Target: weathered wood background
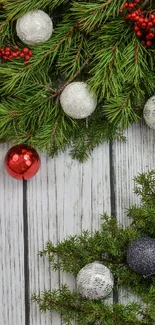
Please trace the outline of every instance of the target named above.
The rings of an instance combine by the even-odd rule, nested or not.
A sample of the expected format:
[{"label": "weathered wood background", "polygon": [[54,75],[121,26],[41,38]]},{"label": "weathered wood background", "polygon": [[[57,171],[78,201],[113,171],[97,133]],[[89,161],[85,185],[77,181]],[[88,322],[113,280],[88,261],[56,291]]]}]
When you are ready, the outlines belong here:
[{"label": "weathered wood background", "polygon": [[[58,288],[61,283],[68,283],[72,289],[76,283],[72,276],[51,271],[48,261],[39,257],[38,253],[49,239],[56,243],[71,234],[79,233],[84,229],[98,229],[100,225],[100,215],[104,212],[115,215],[118,221],[122,225],[128,224],[125,208],[138,201],[133,192],[133,177],[139,172],[146,171],[155,167],[155,131],[148,129],[143,123],[141,126],[133,125],[126,133],[127,139],[125,143],[116,142],[112,143],[107,143],[94,150],[89,160],[83,164],[71,159],[67,152],[54,159],[47,158],[46,155],[41,155],[41,169],[35,177],[24,183],[11,178],[4,170],[3,163],[5,155],[10,145],[0,143],[0,266],[0,324],[5,325],[61,325],[61,320],[57,315],[41,314],[37,306],[29,301],[31,294],[45,288]],[[114,299],[125,302],[133,298],[129,293],[122,289]]]}]

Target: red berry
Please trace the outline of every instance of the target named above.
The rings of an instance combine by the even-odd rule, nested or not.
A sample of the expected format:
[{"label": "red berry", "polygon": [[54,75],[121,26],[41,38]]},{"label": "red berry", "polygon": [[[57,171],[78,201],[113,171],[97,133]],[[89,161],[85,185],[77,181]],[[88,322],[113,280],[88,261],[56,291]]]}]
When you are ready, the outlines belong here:
[{"label": "red berry", "polygon": [[14,49],[17,50],[20,48],[18,46],[14,46]]},{"label": "red berry", "polygon": [[140,1],[141,0],[135,0],[135,2],[137,5]]},{"label": "red berry", "polygon": [[135,3],[129,3],[128,8],[132,9],[132,7],[133,9],[135,5],[133,4]]},{"label": "red berry", "polygon": [[130,20],[131,18],[131,14],[127,14],[125,18],[126,20]]},{"label": "red berry", "polygon": [[152,45],[152,43],[149,39],[146,43],[147,48],[148,47]]},{"label": "red berry", "polygon": [[125,2],[123,6],[123,8],[127,8],[129,4],[128,2]]},{"label": "red berry", "polygon": [[6,55],[8,57],[10,54],[10,52],[6,51],[5,53],[5,57]]},{"label": "red berry", "polygon": [[141,17],[140,17],[138,21],[140,24],[141,24],[145,22],[145,19]]},{"label": "red berry", "polygon": [[155,19],[152,20],[153,25],[155,25]]},{"label": "red berry", "polygon": [[154,33],[151,33],[150,31],[150,33],[146,35],[146,39],[149,40],[154,38],[155,37]]},{"label": "red berry", "polygon": [[29,49],[27,48],[23,48],[22,52],[25,54],[28,54],[29,53]]},{"label": "red berry", "polygon": [[148,27],[151,27],[149,28],[153,27],[153,23],[152,22],[148,22]]},{"label": "red berry", "polygon": [[142,32],[140,31],[139,31],[135,34],[139,37],[143,36],[142,35]]},{"label": "red berry", "polygon": [[144,18],[144,22],[147,23],[149,22],[149,19],[148,18]]},{"label": "red berry", "polygon": [[18,51],[15,53],[19,55],[20,53],[20,51]]},{"label": "red berry", "polygon": [[146,23],[142,23],[141,26],[142,28],[146,28]]},{"label": "red berry", "polygon": [[151,14],[150,14],[149,18],[153,20],[154,18],[155,20],[155,15]]},{"label": "red berry", "polygon": [[135,25],[134,27],[134,31],[136,31],[136,32],[140,30],[139,26]]},{"label": "red berry", "polygon": [[135,21],[139,21],[139,16],[137,14],[135,17]]},{"label": "red berry", "polygon": [[3,60],[8,60],[8,57],[7,56],[3,56]]},{"label": "red berry", "polygon": [[7,52],[11,52],[11,51],[10,47],[8,47],[4,50]]},{"label": "red berry", "polygon": [[13,59],[13,56],[11,55],[10,54],[9,59]]},{"label": "red berry", "polygon": [[29,51],[28,55],[31,57],[33,55],[32,51]]},{"label": "red berry", "polygon": [[30,60],[30,56],[28,55],[25,56],[25,61],[29,61]]},{"label": "red berry", "polygon": [[25,55],[22,51],[20,54],[21,59],[22,58],[26,57],[25,56]]},{"label": "red berry", "polygon": [[12,52],[12,56],[15,58],[19,55],[15,52]]}]

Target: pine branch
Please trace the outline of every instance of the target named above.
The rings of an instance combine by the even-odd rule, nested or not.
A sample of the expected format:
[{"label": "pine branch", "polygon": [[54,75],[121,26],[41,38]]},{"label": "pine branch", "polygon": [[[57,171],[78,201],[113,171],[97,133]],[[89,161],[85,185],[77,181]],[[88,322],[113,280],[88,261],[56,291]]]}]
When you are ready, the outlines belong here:
[{"label": "pine branch", "polygon": [[[54,155],[70,146],[70,152],[72,157],[81,161],[86,160],[94,148],[105,141],[116,139],[124,139],[120,130],[127,128],[129,124],[140,120],[146,99],[153,95],[155,91],[155,64],[154,47],[145,49],[133,31],[133,25],[126,21],[119,11],[123,4],[123,0],[72,1],[66,0],[18,0],[3,1],[0,15],[1,29],[1,47],[12,47],[17,44],[21,50],[24,46],[16,36],[15,20],[29,10],[41,9],[47,12],[53,21],[54,29],[51,38],[47,41],[31,48],[33,53],[28,65],[23,64],[22,59],[1,61],[0,76],[0,93],[1,97],[0,118],[0,129],[1,139],[11,140],[28,143],[35,146],[53,156]],[[59,102],[59,97],[65,86],[76,79],[87,82],[90,88],[97,96],[98,104],[94,113],[86,120],[74,120],[64,114]],[[145,3],[145,9],[148,5],[148,13],[154,10],[152,2]]]},{"label": "pine branch", "polygon": [[110,325],[122,325],[126,324],[131,325],[154,325],[155,317],[155,276],[144,277],[132,271],[126,263],[126,252],[128,245],[136,239],[146,234],[151,234],[151,238],[155,238],[155,228],[152,233],[151,221],[153,226],[155,215],[155,169],[146,173],[139,174],[134,180],[135,184],[135,193],[141,197],[142,203],[141,207],[131,207],[128,211],[132,211],[134,221],[131,225],[124,229],[119,226],[115,218],[110,218],[106,215],[103,216],[103,222],[100,230],[92,233],[85,231],[80,235],[70,236],[65,239],[57,245],[48,242],[45,248],[40,252],[40,256],[48,256],[51,265],[54,270],[61,269],[65,272],[73,273],[75,277],[81,268],[87,264],[95,261],[99,261],[110,268],[114,276],[115,282],[118,288],[123,285],[141,298],[140,303],[128,303],[127,305],[118,303],[109,305],[103,300],[92,300],[82,297],[79,293],[72,291],[65,285],[61,286],[59,290],[45,291],[40,294],[33,294],[32,301],[38,303],[41,311],[45,312],[48,311],[52,312],[55,311],[61,314],[64,324],[68,325],[75,321],[77,325],[103,324]]},{"label": "pine branch", "polygon": [[[60,95],[67,85],[68,85],[72,82],[80,75],[82,71],[88,64],[90,59],[87,59],[83,64],[80,69],[80,70],[75,73],[74,76],[70,77],[70,79],[62,86],[61,87],[59,90],[54,90],[54,93],[52,95],[53,98],[60,96]],[[52,89],[51,92],[53,92]]]}]

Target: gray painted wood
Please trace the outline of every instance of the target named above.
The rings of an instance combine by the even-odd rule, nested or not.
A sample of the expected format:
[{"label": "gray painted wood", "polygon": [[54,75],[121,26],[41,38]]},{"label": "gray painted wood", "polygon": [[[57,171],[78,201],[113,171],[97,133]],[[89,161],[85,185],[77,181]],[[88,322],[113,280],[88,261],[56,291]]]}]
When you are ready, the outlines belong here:
[{"label": "gray painted wood", "polygon": [[[117,220],[121,226],[126,226],[130,224],[131,220],[127,217],[127,213],[126,209],[129,205],[138,204],[140,201],[138,197],[134,194],[133,189],[134,183],[133,179],[138,173],[145,172],[151,169],[155,169],[155,132],[147,127],[143,122],[141,125],[132,125],[126,132],[127,141],[125,143],[115,142],[113,145],[113,153],[112,158],[114,162],[115,170],[115,176],[114,174],[115,184],[116,210]],[[138,299],[138,298],[134,296],[123,287],[119,292],[119,301],[126,303],[132,300],[134,301]]]},{"label": "gray painted wood", "polygon": [[[33,179],[28,182],[28,196],[27,196],[29,228],[29,252],[30,274],[30,292],[35,292],[39,290],[54,288],[58,288],[60,283],[67,283],[71,289],[75,289],[75,279],[70,275],[52,271],[46,258],[43,260],[37,256],[39,250],[41,250],[49,239],[55,243],[64,239],[69,235],[79,234],[82,230],[87,229],[91,230],[98,229],[100,225],[101,219],[100,215],[105,211],[110,214],[110,184],[109,161],[109,147],[107,144],[95,150],[89,160],[83,164],[71,159],[68,153],[62,154],[57,158],[53,159],[47,158],[42,154],[42,163],[40,171]],[[62,323],[58,315],[43,314],[41,315],[37,306],[31,303],[30,314],[30,325],[36,325],[53,324],[58,325]]]},{"label": "gray painted wood", "polygon": [[[110,148],[108,142],[94,150],[89,160],[82,164],[71,159],[67,152],[54,159],[47,158],[45,154],[41,154],[41,168],[37,175],[27,182],[27,194],[23,188],[22,182],[13,179],[4,172],[3,163],[4,157],[9,146],[0,144],[0,239],[0,261],[1,265],[0,276],[0,288],[1,292],[0,301],[0,317],[2,325],[61,325],[61,320],[58,315],[44,314],[40,313],[38,306],[30,302],[29,324],[25,323],[25,304],[24,272],[28,272],[29,280],[29,295],[42,289],[58,288],[61,283],[67,283],[71,289],[75,288],[75,280],[72,276],[52,271],[47,258],[39,258],[38,253],[49,239],[55,243],[59,242],[69,235],[78,234],[85,229],[92,231],[100,227],[101,220],[100,216],[104,211],[111,215],[111,203],[119,223],[123,226],[129,224],[125,209],[129,204],[138,203],[138,199],[133,193],[133,177],[138,173],[155,167],[155,132],[142,125],[133,125],[126,133],[128,139],[126,143],[115,142]],[[119,292],[119,301],[126,302],[137,298],[123,288]],[[24,239],[23,218],[23,202],[25,202],[24,212],[28,225],[28,238]],[[28,265],[23,264],[27,245],[29,254],[28,259]],[[112,296],[108,302],[112,303]],[[112,161],[110,161],[110,152]]]},{"label": "gray painted wood", "polygon": [[0,266],[1,264],[0,273],[0,323],[3,325],[7,325],[20,324],[25,325],[25,308],[24,303],[25,299],[24,282],[24,253],[23,230],[23,190],[22,183],[9,177],[4,170],[4,158],[9,146],[5,144],[0,144]]}]

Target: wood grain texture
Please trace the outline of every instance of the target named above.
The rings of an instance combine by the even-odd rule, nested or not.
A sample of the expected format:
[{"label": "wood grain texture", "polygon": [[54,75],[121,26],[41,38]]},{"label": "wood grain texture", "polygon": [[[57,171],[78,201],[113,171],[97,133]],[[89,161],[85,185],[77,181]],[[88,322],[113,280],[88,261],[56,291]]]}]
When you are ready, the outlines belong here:
[{"label": "wood grain texture", "polygon": [[[43,249],[48,240],[57,243],[69,235],[80,234],[82,230],[88,229],[91,231],[99,229],[103,212],[116,215],[118,222],[123,226],[129,225],[125,209],[131,204],[138,203],[138,199],[133,192],[133,178],[137,173],[146,171],[155,167],[155,131],[148,129],[145,124],[131,126],[126,133],[127,139],[126,143],[116,142],[110,145],[106,143],[94,150],[90,158],[83,164],[71,159],[67,151],[54,159],[47,158],[45,154],[41,154],[41,168],[37,175],[26,183],[24,187],[22,182],[13,179],[4,171],[3,164],[4,158],[9,146],[0,144],[0,219],[0,260],[1,264],[0,275],[0,317],[2,325],[61,325],[62,321],[57,314],[41,314],[37,305],[30,302],[30,310],[29,317],[25,318],[25,309],[28,313],[28,306],[25,306],[25,293],[30,297],[32,293],[51,288],[58,288],[61,283],[67,283],[71,289],[75,288],[75,279],[70,275],[52,271],[47,258],[40,258],[37,253]],[[138,299],[123,288],[119,292],[119,301],[126,302]],[[113,296],[106,302],[111,303]],[[29,282],[25,283],[25,275]],[[25,219],[23,223],[23,211]],[[24,285],[26,284],[26,292]]]},{"label": "wood grain texture", "polygon": [[[127,141],[125,143],[119,142],[113,143],[112,157],[114,164],[114,179],[116,210],[117,219],[120,225],[123,226],[129,225],[131,221],[127,217],[127,213],[126,209],[129,205],[138,204],[140,201],[138,197],[134,194],[133,189],[134,183],[133,178],[139,173],[145,172],[151,169],[155,169],[155,132],[147,127],[145,124],[141,123],[141,125],[132,125],[126,132]],[[119,301],[126,303],[132,300],[137,300],[138,298],[134,296],[126,289],[122,288],[119,292]]]},{"label": "wood grain texture", "polygon": [[9,325],[18,324],[25,325],[25,298],[24,275],[24,251],[23,228],[23,190],[22,183],[8,176],[8,175],[4,170],[4,158],[9,146],[5,144],[0,144],[0,266],[1,264],[0,273],[0,323],[3,325]]},{"label": "wood grain texture", "polygon": [[[28,206],[29,238],[29,252],[30,274],[30,293],[35,292],[40,290],[58,287],[62,283],[67,283],[71,289],[75,288],[75,279],[70,275],[51,271],[47,258],[43,259],[38,257],[38,251],[41,250],[49,239],[56,243],[64,239],[69,235],[79,234],[82,230],[87,229],[91,230],[98,229],[100,225],[101,219],[100,215],[105,211],[110,214],[110,182],[109,159],[109,147],[107,144],[95,150],[89,160],[83,164],[71,159],[67,152],[54,159],[46,158],[43,154],[41,157],[42,164],[40,172],[33,179],[28,182],[27,200]],[[30,325],[39,325],[52,324],[57,325],[61,324],[61,320],[57,315],[41,314],[37,306],[32,304],[30,312]]]}]

